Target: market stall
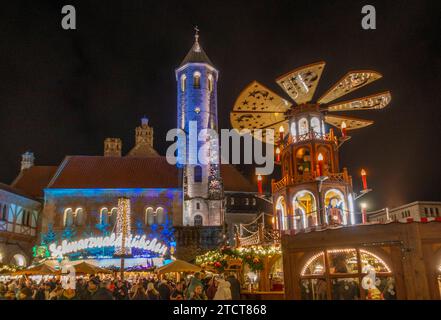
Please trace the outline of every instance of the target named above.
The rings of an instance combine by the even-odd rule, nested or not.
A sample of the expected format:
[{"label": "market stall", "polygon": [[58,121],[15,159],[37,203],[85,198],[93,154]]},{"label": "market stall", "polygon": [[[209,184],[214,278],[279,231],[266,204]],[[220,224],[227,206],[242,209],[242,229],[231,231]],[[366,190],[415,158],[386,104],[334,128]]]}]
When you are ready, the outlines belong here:
[{"label": "market stall", "polygon": [[181,273],[189,273],[201,271],[201,267],[192,264],[182,260],[174,260],[174,261],[161,267],[156,270],[157,274],[160,275],[171,273],[175,275],[176,276],[176,280],[179,281],[180,279]]}]

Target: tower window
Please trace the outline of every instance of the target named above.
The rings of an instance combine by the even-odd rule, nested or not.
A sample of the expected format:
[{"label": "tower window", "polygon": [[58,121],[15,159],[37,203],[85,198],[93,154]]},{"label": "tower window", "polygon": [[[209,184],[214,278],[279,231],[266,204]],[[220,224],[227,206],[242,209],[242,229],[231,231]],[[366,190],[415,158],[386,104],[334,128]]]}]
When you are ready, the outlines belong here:
[{"label": "tower window", "polygon": [[213,78],[212,74],[209,74],[208,79],[208,88],[209,92],[212,92],[213,90]]},{"label": "tower window", "polygon": [[181,92],[185,92],[186,88],[186,76],[187,75],[183,74],[180,79],[181,83],[180,85],[181,87]]},{"label": "tower window", "polygon": [[202,182],[202,170],[201,166],[195,166],[194,169],[194,182]]},{"label": "tower window", "polygon": [[194,226],[202,226],[203,224],[203,217],[200,215],[195,215],[194,220]]},{"label": "tower window", "polygon": [[198,201],[196,204],[196,210],[200,210],[200,204]]},{"label": "tower window", "polygon": [[194,72],[193,77],[193,88],[196,89],[200,89],[200,80],[201,76],[200,72],[196,72],[198,71]]}]

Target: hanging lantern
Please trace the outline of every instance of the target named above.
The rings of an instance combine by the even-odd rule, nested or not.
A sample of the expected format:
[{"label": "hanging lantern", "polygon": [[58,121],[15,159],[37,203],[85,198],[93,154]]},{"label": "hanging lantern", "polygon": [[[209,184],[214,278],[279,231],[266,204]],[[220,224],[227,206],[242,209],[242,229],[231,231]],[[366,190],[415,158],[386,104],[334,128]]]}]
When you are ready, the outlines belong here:
[{"label": "hanging lantern", "polygon": [[261,194],[263,193],[262,180],[262,176],[259,174],[257,177],[258,189],[258,193]]},{"label": "hanging lantern", "polygon": [[367,183],[367,179],[366,175],[367,175],[365,170],[363,168],[361,171],[362,182],[363,184],[363,190],[367,190],[368,188]]},{"label": "hanging lantern", "polygon": [[284,135],[284,129],[283,125],[279,127],[279,133],[280,141],[283,141]]},{"label": "hanging lantern", "polygon": [[280,162],[280,154],[281,152],[279,147],[277,147],[276,150],[276,162]]},{"label": "hanging lantern", "polygon": [[323,153],[319,153],[319,154],[317,158],[318,162],[317,163],[317,176],[319,176],[319,177],[323,175],[323,162],[324,158],[322,154]]},{"label": "hanging lantern", "polygon": [[347,126],[345,121],[344,120],[341,124],[341,130],[343,139],[344,138],[346,137],[346,130]]}]

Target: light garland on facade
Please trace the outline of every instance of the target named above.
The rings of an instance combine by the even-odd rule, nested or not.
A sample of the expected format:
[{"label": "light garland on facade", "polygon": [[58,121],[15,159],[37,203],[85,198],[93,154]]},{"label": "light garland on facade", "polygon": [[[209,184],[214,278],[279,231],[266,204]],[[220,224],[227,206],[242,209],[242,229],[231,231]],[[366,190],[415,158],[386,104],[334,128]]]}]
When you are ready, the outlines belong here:
[{"label": "light garland on facade", "polygon": [[281,255],[281,248],[278,246],[268,246],[254,245],[250,246],[237,248],[224,248],[212,250],[202,255],[196,257],[196,264],[197,264],[203,267],[208,266],[212,266],[221,271],[228,264],[228,259],[237,259],[242,261],[250,267],[254,271],[263,269],[263,258],[266,257],[270,258],[276,255]]},{"label": "light garland on facade", "polygon": [[117,239],[121,239],[121,242],[115,246],[115,255],[120,256],[126,256],[131,254],[131,248],[128,244],[127,238],[131,236],[131,220],[130,203],[130,199],[124,197],[118,198],[118,210],[116,226],[116,235]]}]

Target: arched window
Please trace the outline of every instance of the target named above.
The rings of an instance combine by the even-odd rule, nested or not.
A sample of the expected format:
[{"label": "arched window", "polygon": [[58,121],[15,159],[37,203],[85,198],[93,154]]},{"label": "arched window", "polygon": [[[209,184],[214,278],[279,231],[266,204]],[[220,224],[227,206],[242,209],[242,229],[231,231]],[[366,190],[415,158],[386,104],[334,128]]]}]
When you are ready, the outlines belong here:
[{"label": "arched window", "polygon": [[213,78],[212,74],[209,74],[208,77],[208,88],[209,92],[212,92],[213,90]]},{"label": "arched window", "polygon": [[116,223],[118,213],[118,209],[115,207],[111,209],[109,216],[109,224],[112,226],[114,226]]},{"label": "arched window", "polygon": [[81,208],[77,208],[75,211],[74,218],[75,216],[75,224],[76,226],[80,226],[84,225],[85,221],[85,219],[84,210]]},{"label": "arched window", "polygon": [[311,120],[311,127],[314,132],[315,133],[319,135],[321,134],[321,128],[320,121],[318,117],[312,117]]},{"label": "arched window", "polygon": [[311,162],[310,149],[308,148],[299,148],[296,152],[296,167],[297,173],[298,175],[309,174],[311,173]]},{"label": "arched window", "polygon": [[182,74],[180,80],[181,92],[185,92],[186,90],[186,75],[184,74]]},{"label": "arched window", "polygon": [[194,218],[194,226],[202,226],[203,224],[203,217],[200,215],[195,215]]},{"label": "arched window", "polygon": [[281,196],[280,196],[277,201],[276,206],[276,210],[277,214],[276,216],[278,221],[279,227],[282,230],[286,230],[288,229],[288,225],[287,221],[288,217],[287,217],[285,201],[283,197]]},{"label": "arched window", "polygon": [[195,166],[194,169],[194,182],[202,182],[202,167],[200,166]]},{"label": "arched window", "polygon": [[158,207],[156,210],[156,216],[157,224],[163,224],[165,221],[165,213],[163,208],[162,207]]},{"label": "arched window", "polygon": [[308,133],[309,131],[308,121],[307,118],[303,118],[299,120],[298,125],[299,131],[299,135],[304,135]]},{"label": "arched window", "polygon": [[298,136],[297,135],[296,124],[295,122],[292,122],[290,126],[291,135],[294,137]]},{"label": "arched window", "polygon": [[101,225],[105,225],[109,224],[109,214],[108,209],[104,207],[100,211],[100,217],[99,222]]},{"label": "arched window", "polygon": [[195,73],[194,71],[193,78],[193,88],[196,89],[200,89],[200,83],[201,73],[197,71]]},{"label": "arched window", "polygon": [[153,208],[152,207],[148,207],[146,210],[145,217],[145,224],[149,226],[155,224],[155,212]]},{"label": "arched window", "polygon": [[196,204],[196,210],[200,210],[200,204],[198,201]]},{"label": "arched window", "polygon": [[72,208],[69,208],[65,209],[63,217],[63,226],[65,227],[69,227],[73,225],[74,221],[73,212]]},{"label": "arched window", "polygon": [[340,190],[336,189],[330,189],[325,192],[324,201],[325,208],[326,210],[326,214],[325,219],[327,223],[332,224],[343,224],[347,226],[348,222],[347,215],[348,217],[348,212],[344,196]]},{"label": "arched window", "polygon": [[294,212],[293,223],[292,227],[297,230],[298,230],[314,226],[316,226],[318,222],[317,217],[317,206],[316,201],[314,196],[311,192],[306,190],[302,190],[295,194],[293,198],[293,206]]},{"label": "arched window", "polygon": [[[306,262],[300,272],[301,280],[300,279],[301,297],[304,300],[347,300],[374,299],[395,300],[396,296],[395,281],[391,270],[385,261],[384,261],[377,255],[364,249],[352,248],[345,248],[343,249],[333,249],[319,252],[312,255]],[[330,290],[326,290],[328,285],[331,286]]]}]

